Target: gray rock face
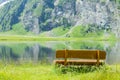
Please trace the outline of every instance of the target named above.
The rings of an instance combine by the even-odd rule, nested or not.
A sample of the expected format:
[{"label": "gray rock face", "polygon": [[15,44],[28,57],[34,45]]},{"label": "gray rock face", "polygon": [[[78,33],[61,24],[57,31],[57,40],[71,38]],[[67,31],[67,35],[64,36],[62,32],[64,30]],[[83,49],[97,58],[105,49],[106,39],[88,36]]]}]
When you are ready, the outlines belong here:
[{"label": "gray rock face", "polygon": [[[74,25],[79,25],[83,24],[81,25],[92,24],[96,24],[101,26],[105,26],[105,27],[111,24],[112,23],[114,22],[110,21],[114,19],[114,13],[116,8],[115,3],[116,2],[112,2],[108,0],[105,2],[101,2],[98,0],[95,1],[95,0],[94,1],[90,0],[89,1],[83,0],[72,0],[74,1],[67,2],[62,5],[63,6],[56,5],[54,9],[52,17],[53,16],[58,17],[54,20],[57,22],[58,22],[62,19],[60,18],[64,18],[68,20],[66,21],[71,24],[69,25],[76,26]],[[57,2],[60,0],[56,0]]]},{"label": "gray rock face", "polygon": [[[22,2],[25,0],[18,0],[22,3],[26,5],[21,5],[20,4],[19,9],[23,9],[21,12],[22,15],[14,14],[17,12],[15,12],[11,15],[10,13],[9,16],[9,17],[12,16],[12,23],[11,22],[11,20],[9,21],[11,24],[8,24],[10,25],[3,23],[6,21],[4,20],[8,14],[4,15],[4,17],[0,17],[0,23],[2,27],[5,27],[14,25],[14,23],[16,23],[14,19],[16,19],[21,18],[16,22],[21,22],[24,24],[24,28],[28,31],[31,31],[37,34],[41,33],[43,31],[48,31],[56,27],[62,26],[67,27],[71,26],[84,25],[90,25],[92,24],[100,26],[100,28],[108,29],[112,29],[115,34],[116,32],[116,35],[117,37],[120,31],[119,29],[118,31],[120,24],[119,26],[120,18],[120,13],[118,7],[120,3],[115,2],[117,1],[111,0],[37,0],[33,1],[33,2],[28,0],[27,2]],[[19,11],[20,10],[16,10],[14,11]],[[12,9],[11,7],[10,10]],[[11,29],[10,27],[9,29]],[[7,29],[8,31],[8,28]]]}]

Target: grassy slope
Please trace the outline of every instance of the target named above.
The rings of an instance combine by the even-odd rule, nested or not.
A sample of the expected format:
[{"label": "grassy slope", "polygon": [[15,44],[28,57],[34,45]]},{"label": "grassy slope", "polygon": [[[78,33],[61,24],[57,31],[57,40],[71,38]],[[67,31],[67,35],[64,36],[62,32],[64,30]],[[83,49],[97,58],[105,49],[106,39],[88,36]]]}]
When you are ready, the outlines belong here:
[{"label": "grassy slope", "polygon": [[103,39],[107,40],[108,39],[115,40],[115,38],[114,34],[110,33],[111,32],[105,33],[102,31],[93,32],[89,33],[84,33],[84,30],[82,29],[85,29],[80,26],[73,26],[75,27],[71,27],[69,30],[68,28],[64,29],[63,27],[54,28],[54,29],[48,32],[44,32],[40,34],[40,37],[63,37],[67,38],[65,37],[70,38],[79,38],[83,39],[81,38],[88,39],[93,39],[96,40],[94,39],[99,40],[105,40]]},{"label": "grassy slope", "polygon": [[59,37],[65,34],[69,31],[69,29],[65,29],[62,27],[57,27],[59,28],[54,28],[53,30],[46,32],[41,33],[40,36],[43,37]]},{"label": "grassy slope", "polygon": [[114,40],[116,39],[114,35],[112,33],[108,32],[107,34],[102,31],[93,32],[89,33],[84,32],[85,30],[85,28],[80,27],[82,26],[77,26],[69,28],[59,27],[55,28],[50,31],[44,32],[39,35],[34,35],[34,34],[30,32],[26,32],[21,26],[23,25],[20,23],[17,24],[13,26],[13,30],[6,32],[1,32],[0,35],[0,41],[8,40],[13,41],[33,41],[48,40],[53,40],[57,41],[64,40]]},{"label": "grassy slope", "polygon": [[65,74],[61,73],[60,70],[55,69],[54,66],[48,65],[23,65],[19,66],[11,65],[7,65],[9,66],[4,67],[6,66],[1,66],[0,69],[0,80],[119,80],[120,78],[120,71],[119,73],[120,66],[116,68],[116,66],[114,67],[115,66],[111,66],[108,68],[104,68],[101,70],[97,70],[93,72],[82,73],[82,72],[80,73],[72,71],[73,72],[68,72]]}]

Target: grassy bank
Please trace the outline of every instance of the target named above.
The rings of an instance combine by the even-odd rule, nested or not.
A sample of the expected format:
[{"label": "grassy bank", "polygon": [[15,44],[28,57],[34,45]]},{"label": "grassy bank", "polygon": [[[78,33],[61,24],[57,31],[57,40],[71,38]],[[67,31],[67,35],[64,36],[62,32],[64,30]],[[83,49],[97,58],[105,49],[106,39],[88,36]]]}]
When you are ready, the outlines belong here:
[{"label": "grassy bank", "polygon": [[96,69],[95,71],[85,72],[77,72],[73,70],[74,71],[68,71],[65,73],[61,73],[60,69],[56,69],[54,66],[54,65],[28,65],[24,64],[26,65],[6,65],[8,66],[2,65],[0,67],[0,80],[119,80],[120,78],[120,74],[119,69],[120,71],[120,66],[117,65],[113,66],[102,67],[101,69]]},{"label": "grassy bank", "polygon": [[69,37],[71,38],[65,37],[47,37],[33,36],[25,36],[21,35],[23,36],[19,35],[0,35],[0,41],[74,41],[87,40],[85,41],[90,40],[103,41],[108,41],[117,40],[115,38],[111,38],[99,37],[79,37],[81,38],[77,37]]}]

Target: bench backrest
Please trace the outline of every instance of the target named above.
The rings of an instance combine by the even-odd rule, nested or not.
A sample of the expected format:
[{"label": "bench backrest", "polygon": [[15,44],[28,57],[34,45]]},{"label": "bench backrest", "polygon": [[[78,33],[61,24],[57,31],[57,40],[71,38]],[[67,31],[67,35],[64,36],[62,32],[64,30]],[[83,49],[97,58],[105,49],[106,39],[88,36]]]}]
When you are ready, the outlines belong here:
[{"label": "bench backrest", "polygon": [[65,60],[65,62],[67,62],[67,58],[74,58],[87,59],[96,59],[97,61],[98,66],[99,64],[99,60],[104,60],[106,57],[106,52],[105,51],[95,50],[57,50],[56,53],[56,58],[64,58]]},{"label": "bench backrest", "polygon": [[101,59],[105,59],[106,58],[106,54],[105,51],[91,50],[57,50],[56,53],[56,58],[67,58],[65,57],[70,58],[76,58],[89,59],[97,59],[98,57],[98,53],[99,55],[100,60]]}]

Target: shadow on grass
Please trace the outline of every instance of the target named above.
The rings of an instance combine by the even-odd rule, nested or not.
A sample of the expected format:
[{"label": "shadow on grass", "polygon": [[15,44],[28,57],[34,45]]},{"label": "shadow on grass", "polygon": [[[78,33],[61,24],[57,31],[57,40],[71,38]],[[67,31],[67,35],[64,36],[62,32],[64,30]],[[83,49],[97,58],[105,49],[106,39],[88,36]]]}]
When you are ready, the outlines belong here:
[{"label": "shadow on grass", "polygon": [[110,69],[109,67],[105,65],[97,66],[89,66],[85,65],[79,66],[73,66],[75,65],[71,66],[67,66],[59,65],[55,65],[55,71],[57,72],[61,72],[59,73],[65,74],[69,72],[71,72],[75,73],[73,72],[78,73],[87,73],[97,71],[106,71]]}]

